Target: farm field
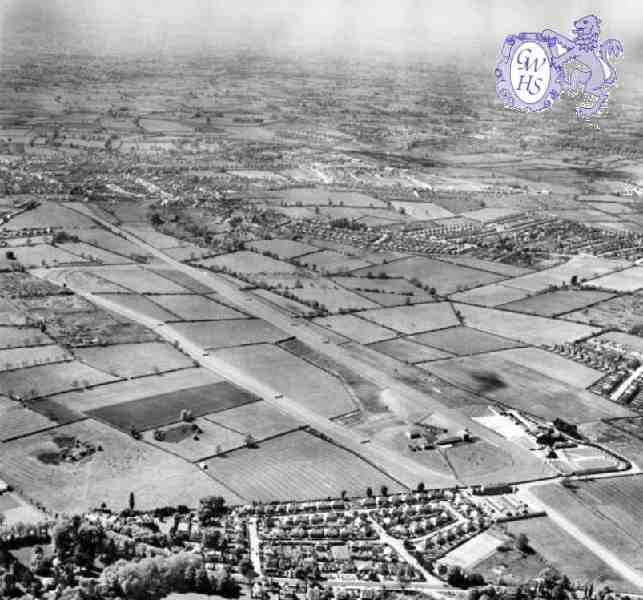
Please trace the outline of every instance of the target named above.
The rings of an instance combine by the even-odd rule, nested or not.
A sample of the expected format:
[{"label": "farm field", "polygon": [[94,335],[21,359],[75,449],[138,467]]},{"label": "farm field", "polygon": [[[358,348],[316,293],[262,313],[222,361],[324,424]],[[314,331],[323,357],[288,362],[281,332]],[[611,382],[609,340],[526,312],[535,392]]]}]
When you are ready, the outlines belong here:
[{"label": "farm field", "polygon": [[473,256],[459,255],[450,256],[448,255],[440,258],[445,261],[479,270],[487,271],[508,277],[518,277],[533,272],[531,269],[508,264],[481,259]]},{"label": "farm field", "polygon": [[323,250],[318,252],[306,255],[298,258],[297,262],[302,265],[322,272],[335,273],[344,272],[371,266],[369,262],[351,256],[347,256],[330,250]]},{"label": "farm field", "polygon": [[224,349],[216,352],[216,358],[245,373],[278,392],[297,401],[303,406],[326,417],[334,417],[348,412],[356,408],[351,397],[340,380],[306,361],[278,347],[266,344],[255,345]]},{"label": "farm field", "polygon": [[211,268],[224,269],[233,272],[248,274],[273,273],[293,273],[297,271],[297,267],[289,263],[271,258],[254,252],[246,251],[241,251],[223,255],[205,259],[198,262],[202,266]]},{"label": "farm field", "polygon": [[156,302],[156,295],[151,298],[138,294],[102,294],[106,299],[129,310],[140,313],[151,319],[158,321],[166,321],[177,320],[178,317],[173,313],[165,309]]},{"label": "farm field", "polygon": [[357,277],[347,276],[336,276],[332,278],[338,284],[354,291],[363,292],[377,292],[401,295],[416,295],[425,297],[430,300],[430,295],[420,288],[412,284],[404,278],[379,278],[377,272],[373,272],[373,277],[361,276]]},{"label": "farm field", "polygon": [[499,336],[517,340],[534,345],[553,345],[577,340],[591,335],[598,332],[597,328],[570,322],[494,309],[477,307],[463,304],[456,304],[455,307],[462,315],[465,325]]},{"label": "farm field", "polygon": [[58,248],[75,255],[81,257],[81,259],[109,265],[128,264],[133,263],[130,259],[118,254],[115,254],[107,250],[82,242],[72,242],[68,243],[59,244]]},{"label": "farm field", "polygon": [[68,361],[68,362],[34,366],[24,369],[0,372],[0,393],[11,396],[10,392],[23,398],[36,398],[74,389],[84,388],[99,384],[110,382],[116,380],[112,376],[92,368],[77,361]]},{"label": "farm field", "polygon": [[313,322],[358,342],[362,344],[367,344],[393,338],[397,336],[396,332],[360,318],[354,315],[335,315],[337,316],[322,317],[313,320]]},{"label": "farm field", "polygon": [[264,240],[254,241],[249,244],[255,251],[262,252],[270,252],[275,254],[282,259],[289,259],[310,253],[317,252],[317,248],[298,241],[283,239],[272,239],[270,240]]},{"label": "farm field", "polygon": [[580,428],[582,433],[591,441],[602,445],[632,461],[639,466],[643,466],[643,417],[628,419],[619,419],[608,422],[599,421],[585,424]]},{"label": "farm field", "polygon": [[166,393],[179,392],[190,388],[209,385],[220,382],[221,378],[217,377],[210,370],[199,368],[192,368],[184,370],[130,380],[120,381],[88,390],[69,392],[55,396],[56,402],[70,410],[81,413],[123,402],[137,400]]},{"label": "farm field", "polygon": [[[97,507],[104,501],[108,507],[118,510],[126,507],[130,492],[134,492],[137,508],[151,509],[161,505],[197,505],[199,498],[210,494],[223,495],[229,503],[241,502],[240,498],[210,478],[196,467],[177,457],[136,440],[110,427],[89,419],[3,444],[3,452],[0,458],[1,476],[23,494],[40,502],[52,512],[79,513]],[[70,463],[43,462],[38,456],[58,452],[60,448],[55,440],[66,438],[101,445],[104,449],[81,461]]]},{"label": "farm field", "polygon": [[216,320],[245,318],[244,314],[240,312],[221,304],[210,298],[194,294],[190,295],[183,295],[174,294],[170,295],[155,295],[150,298],[154,302],[169,311],[175,316],[168,320]]},{"label": "farm field", "polygon": [[214,349],[252,344],[267,343],[272,343],[287,337],[285,333],[265,321],[258,319],[231,319],[219,321],[185,322],[172,324],[172,329],[177,331],[194,343],[206,349]]},{"label": "farm field", "polygon": [[525,290],[532,293],[544,291],[550,286],[557,286],[569,284],[574,276],[580,281],[584,279],[594,280],[586,284],[595,286],[600,279],[595,278],[623,268],[628,265],[627,261],[610,259],[588,255],[576,255],[563,264],[506,281],[505,285]]},{"label": "farm field", "polygon": [[[159,430],[164,432],[165,439],[161,440],[155,439],[153,430],[149,430],[143,433],[143,439],[154,446],[177,455],[189,461],[193,462],[245,446],[245,436],[237,432],[221,426],[203,418],[197,418],[190,423],[180,422],[167,425]],[[197,431],[192,430],[196,425]]]},{"label": "farm field", "polygon": [[53,340],[38,328],[34,327],[24,327],[0,326],[0,348],[11,348],[26,347],[44,345],[49,345],[53,344]]},{"label": "farm field", "polygon": [[643,555],[640,550],[643,539],[643,530],[640,525],[643,514],[643,506],[640,501],[643,491],[643,477],[633,476],[575,482],[573,489],[569,490],[558,484],[550,484],[531,488],[530,492],[546,504],[553,507],[589,536],[601,542],[607,548],[632,567],[639,570],[643,567]]},{"label": "farm field", "polygon": [[607,300],[613,296],[611,293],[597,291],[565,290],[556,290],[551,292],[547,292],[516,301],[507,303],[500,306],[500,308],[517,312],[534,314],[541,316],[550,317],[573,311]]},{"label": "farm field", "polygon": [[412,363],[413,364],[422,362],[448,358],[453,355],[447,353],[412,341],[406,338],[399,338],[391,340],[378,342],[370,345],[370,348],[404,362]]},{"label": "farm field", "polygon": [[99,273],[92,272],[87,268],[55,268],[51,269],[38,269],[31,271],[38,276],[60,286],[67,286],[71,289],[78,289],[85,292],[96,293],[127,293],[132,291],[124,287],[106,279]]},{"label": "farm field", "polygon": [[326,286],[319,285],[315,287],[293,288],[290,292],[295,295],[297,299],[303,302],[318,302],[320,306],[324,306],[330,312],[338,312],[341,310],[358,310],[376,308],[380,306],[374,302],[348,290],[342,288],[331,282]]},{"label": "farm field", "polygon": [[11,402],[12,406],[6,406],[3,404],[0,408],[0,441],[4,442],[9,439],[14,438],[21,437],[56,425],[56,423],[42,415],[27,408],[22,407],[20,403],[15,402]]},{"label": "farm field", "polygon": [[0,370],[7,370],[47,363],[59,362],[73,358],[70,353],[64,349],[56,345],[44,345],[40,346],[6,349],[0,350]]},{"label": "farm field", "polygon": [[28,298],[42,296],[51,296],[66,293],[63,288],[48,281],[36,277],[30,272],[0,272],[0,287],[3,299]]},{"label": "farm field", "polygon": [[392,204],[397,211],[410,217],[417,220],[428,220],[440,218],[448,218],[453,216],[453,213],[438,205],[431,202],[417,202],[393,201]]},{"label": "farm field", "polygon": [[178,369],[193,367],[193,360],[166,343],[160,342],[146,342],[137,344],[118,344],[107,346],[100,346],[79,348],[74,351],[75,355],[83,362],[97,369],[116,376],[129,378]]},{"label": "farm field", "polygon": [[565,314],[561,318],[572,321],[580,322],[601,327],[620,329],[624,331],[629,331],[633,328],[643,326],[643,294],[638,293],[630,295],[619,296],[584,309]]},{"label": "farm field", "polygon": [[264,400],[227,409],[213,414],[205,415],[205,418],[217,424],[244,435],[249,434],[258,441],[300,428],[305,425],[287,414],[282,412]]},{"label": "farm field", "polygon": [[180,262],[196,260],[206,257],[212,252],[207,249],[196,246],[189,244],[191,245],[179,246],[172,248],[163,248],[163,253],[168,256]]},{"label": "farm field", "polygon": [[297,431],[260,443],[258,449],[240,449],[219,458],[215,457],[208,462],[209,471],[247,500],[269,501],[274,500],[308,500],[339,496],[344,489],[351,496],[364,495],[367,486],[377,489],[384,484],[393,492],[402,490],[397,483],[358,457],[305,431]]},{"label": "farm field", "polygon": [[257,289],[250,292],[254,295],[268,302],[277,306],[294,315],[303,316],[313,316],[318,313],[316,310],[299,302],[264,289]]},{"label": "farm field", "polygon": [[490,352],[509,348],[520,347],[522,344],[514,340],[497,336],[480,330],[462,326],[456,326],[411,336],[409,339],[458,356]]},{"label": "farm field", "polygon": [[[402,277],[409,279],[416,278],[424,284],[435,287],[439,295],[447,295],[459,291],[499,281],[504,278],[499,275],[424,257],[411,257],[376,267],[378,273],[383,272],[392,277]],[[366,275],[370,269],[362,269],[353,273],[357,275]]]},{"label": "farm field", "polygon": [[111,405],[87,411],[89,415],[112,425],[128,433],[133,426],[140,431],[161,427],[178,421],[182,410],[190,410],[195,417],[256,401],[258,398],[226,381],[221,381],[216,383],[169,392]]},{"label": "farm field", "polygon": [[76,233],[81,241],[91,244],[110,252],[127,257],[138,256],[147,256],[144,250],[140,247],[126,239],[101,228],[82,229]]},{"label": "farm field", "polygon": [[332,205],[340,205],[340,203],[348,207],[386,207],[386,204],[380,200],[358,192],[329,190],[321,188],[292,188],[280,192],[280,197],[287,205],[308,206],[329,206],[329,200]]},{"label": "farm field", "polygon": [[451,304],[447,302],[435,303],[377,309],[361,312],[360,316],[388,328],[407,334],[411,334],[454,326],[460,324]]},{"label": "farm field", "polygon": [[141,294],[156,294],[179,293],[186,293],[185,289],[169,280],[158,275],[151,270],[140,268],[96,267],[94,273],[102,277],[134,292]]},{"label": "farm field", "polygon": [[45,225],[53,228],[76,229],[82,229],[94,227],[94,222],[89,218],[56,202],[42,202],[38,206],[15,217],[2,226],[10,231],[19,230],[25,228],[39,228]]},{"label": "farm field", "polygon": [[529,292],[515,288],[510,287],[501,283],[493,283],[462,292],[455,293],[449,296],[450,300],[469,304],[480,305],[487,307],[493,307],[520,300],[529,296]]},{"label": "farm field", "polygon": [[150,227],[133,225],[128,225],[123,228],[147,243],[157,249],[174,248],[182,245],[181,241],[171,236],[166,235]]},{"label": "farm field", "polygon": [[571,423],[579,423],[593,421],[604,418],[632,416],[628,410],[601,397],[563,382],[546,377],[540,372],[507,359],[495,353],[489,353],[428,363],[422,368],[460,387],[511,407],[553,421],[557,416]]},{"label": "farm field", "polygon": [[193,278],[185,273],[174,269],[151,268],[150,270],[164,278],[169,280],[179,285],[189,291],[198,294],[211,294],[214,290],[210,287]]},{"label": "farm field", "polygon": [[429,294],[418,290],[416,294],[411,295],[392,293],[368,292],[359,292],[359,295],[368,300],[373,302],[382,307],[392,307],[401,306],[409,304],[414,304],[434,302],[435,298]]},{"label": "farm field", "polygon": [[88,261],[75,254],[73,254],[62,249],[51,245],[42,244],[40,245],[17,247],[12,249],[16,257],[16,260],[26,268],[37,267],[52,265],[56,266],[61,265],[77,264],[86,262]]},{"label": "farm field", "polygon": [[585,284],[594,287],[609,290],[614,290],[620,292],[633,292],[643,288],[643,266],[636,266],[619,272],[610,274],[591,281]]},{"label": "farm field", "polygon": [[626,592],[631,590],[631,584],[625,582],[606,564],[598,557],[584,548],[575,538],[559,527],[549,517],[537,517],[506,523],[501,527],[511,535],[516,537],[522,533],[526,535],[530,546],[539,554],[544,557],[555,568],[566,574],[572,581],[577,580],[581,582],[594,580],[602,585],[609,585],[613,590]]},{"label": "farm field", "polygon": [[556,354],[539,348],[529,347],[505,350],[497,352],[496,356],[502,360],[507,360],[542,373],[544,376],[561,381],[569,385],[581,388],[587,388],[604,376],[602,372]]}]

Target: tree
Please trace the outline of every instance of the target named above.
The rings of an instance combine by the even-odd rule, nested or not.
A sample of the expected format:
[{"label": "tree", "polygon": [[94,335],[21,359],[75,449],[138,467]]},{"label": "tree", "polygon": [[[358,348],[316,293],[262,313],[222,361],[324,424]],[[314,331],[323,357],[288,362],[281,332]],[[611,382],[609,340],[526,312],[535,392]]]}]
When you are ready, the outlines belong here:
[{"label": "tree", "polygon": [[135,496],[133,491],[131,491],[129,497],[129,509],[133,511],[135,507]]},{"label": "tree", "polygon": [[388,494],[388,488],[386,485],[382,485],[380,489],[381,495],[383,496],[387,496]]},{"label": "tree", "polygon": [[203,526],[211,525],[213,522],[226,513],[225,501],[222,496],[209,496],[201,499],[199,504],[198,515],[199,522]]},{"label": "tree", "polygon": [[516,548],[520,551],[526,554],[532,552],[527,535],[523,532],[517,536],[516,541]]},{"label": "tree", "polygon": [[366,488],[366,495],[369,499],[370,498],[373,496],[373,490],[370,486]]}]

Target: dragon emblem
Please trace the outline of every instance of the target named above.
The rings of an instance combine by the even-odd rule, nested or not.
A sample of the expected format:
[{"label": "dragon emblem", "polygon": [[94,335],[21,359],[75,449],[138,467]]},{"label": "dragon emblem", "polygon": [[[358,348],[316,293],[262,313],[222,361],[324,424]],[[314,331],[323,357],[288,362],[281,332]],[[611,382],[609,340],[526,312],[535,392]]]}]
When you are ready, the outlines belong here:
[{"label": "dragon emblem", "polygon": [[590,122],[604,113],[609,96],[609,91],[616,83],[618,73],[610,61],[623,55],[623,46],[619,40],[611,39],[599,43],[601,21],[596,15],[588,15],[573,22],[573,39],[550,29],[539,32],[524,32],[506,36],[495,70],[496,92],[506,108],[520,111],[537,112],[548,110],[563,94],[581,98],[576,109],[578,120]]}]

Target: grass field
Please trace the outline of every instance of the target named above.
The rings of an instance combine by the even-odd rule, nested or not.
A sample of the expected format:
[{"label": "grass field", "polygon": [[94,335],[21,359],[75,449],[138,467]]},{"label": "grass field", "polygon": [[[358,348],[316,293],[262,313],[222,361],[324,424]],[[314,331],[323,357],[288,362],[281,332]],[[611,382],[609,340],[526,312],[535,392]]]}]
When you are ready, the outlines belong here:
[{"label": "grass field", "polygon": [[141,294],[154,294],[185,293],[186,289],[148,269],[139,268],[111,267],[96,267],[94,273],[102,277],[134,292]]},{"label": "grass field", "polygon": [[287,414],[280,411],[265,401],[260,401],[254,403],[239,406],[205,416],[206,419],[242,434],[251,434],[254,439],[258,441],[300,428],[303,424]]},{"label": "grass field", "polygon": [[155,302],[177,316],[169,320],[175,320],[179,319],[188,321],[193,320],[215,320],[244,318],[244,314],[206,297],[192,294],[193,295],[156,295],[150,298]]},{"label": "grass field", "polygon": [[151,268],[150,270],[164,278],[168,279],[173,282],[190,291],[197,294],[211,294],[214,290],[210,287],[191,277],[182,271],[171,269],[160,269]]},{"label": "grass field", "polygon": [[603,289],[610,290],[614,290],[620,292],[633,292],[643,288],[643,266],[636,266],[619,272],[607,275],[591,281],[586,284]]},{"label": "grass field", "polygon": [[0,329],[0,348],[14,348],[35,346],[44,345],[50,345],[54,342],[50,337],[41,331],[40,328],[32,327],[24,327],[2,326]]},{"label": "grass field", "polygon": [[59,248],[65,251],[78,256],[85,260],[92,262],[100,263],[110,265],[127,264],[131,264],[132,261],[122,255],[114,253],[99,247],[88,244],[84,242],[71,242],[69,243],[59,244]]},{"label": "grass field", "polygon": [[619,419],[608,423],[604,422],[587,423],[582,426],[581,431],[588,439],[601,445],[632,461],[639,466],[643,464],[643,416],[631,419]]},{"label": "grass field", "polygon": [[508,522],[501,527],[514,537],[522,533],[526,534],[531,548],[546,559],[549,564],[568,576],[573,581],[578,581],[582,584],[589,581],[594,581],[603,585],[608,585],[617,591],[631,591],[631,585],[625,582],[606,564],[598,557],[580,545],[576,539],[559,527],[549,517],[537,517],[530,519]]},{"label": "grass field", "polygon": [[341,310],[360,310],[365,309],[378,308],[379,304],[348,290],[342,288],[331,282],[324,281],[324,285],[318,285],[314,287],[295,288],[291,290],[298,300],[305,302],[318,302],[330,312],[338,312]]},{"label": "grass field", "polygon": [[177,315],[162,307],[156,301],[156,295],[151,298],[138,294],[105,294],[106,299],[129,310],[140,313],[151,319],[158,321],[170,321],[178,319]]},{"label": "grass field", "polygon": [[640,501],[643,494],[643,478],[638,476],[574,482],[573,489],[569,490],[558,484],[551,484],[532,488],[531,492],[548,505],[553,507],[592,538],[599,540],[608,549],[634,568],[639,570],[643,568],[643,554],[640,549],[643,542],[643,530],[640,526],[643,515],[643,505]]},{"label": "grass field", "polygon": [[400,485],[356,456],[305,431],[298,431],[264,442],[256,449],[244,449],[235,451],[223,457],[214,458],[208,462],[209,472],[229,486],[247,500],[269,501],[274,500],[305,500],[339,496],[344,489],[352,496],[364,495],[367,485],[377,490],[383,484],[388,486],[390,492],[400,491]]},{"label": "grass field", "polygon": [[518,301],[528,296],[529,292],[498,283],[492,283],[463,292],[459,292],[451,295],[449,299],[460,302],[488,307],[493,307],[514,301]]},{"label": "grass field", "polygon": [[255,378],[261,382],[313,411],[328,417],[332,417],[349,412],[356,407],[351,397],[339,379],[280,348],[266,344],[224,349],[216,352],[216,358]]},{"label": "grass field", "polygon": [[142,248],[123,238],[101,228],[93,228],[89,229],[84,229],[77,232],[78,237],[84,242],[94,245],[113,253],[128,257],[135,255],[139,256],[148,254]]},{"label": "grass field", "polygon": [[225,268],[233,272],[249,274],[272,273],[292,273],[296,271],[297,267],[289,263],[271,258],[254,252],[246,251],[241,251],[206,259],[199,261],[199,264],[206,267]]},{"label": "grass field", "polygon": [[83,263],[88,261],[79,256],[66,251],[59,247],[55,247],[51,245],[41,244],[43,245],[26,246],[13,248],[16,260],[26,268],[46,266],[54,266]]},{"label": "grass field", "polygon": [[370,267],[370,263],[366,261],[351,256],[347,256],[330,250],[324,250],[319,252],[308,254],[299,258],[297,262],[302,265],[317,270],[321,272],[336,273],[355,270],[365,267]]},{"label": "grass field", "polygon": [[127,293],[129,290],[124,287],[106,279],[98,273],[93,272],[87,268],[56,268],[54,269],[40,269],[32,271],[39,276],[61,286],[65,285],[71,288],[93,293]]},{"label": "grass field", "polygon": [[445,295],[498,281],[504,278],[499,275],[425,257],[414,257],[404,259],[373,268],[362,269],[353,274],[360,275],[366,275],[369,271],[382,272],[394,277],[402,277],[409,279],[416,278],[424,284],[434,287],[440,295]]},{"label": "grass field", "polygon": [[411,336],[409,339],[446,352],[460,356],[483,353],[521,346],[521,343],[469,327],[457,326]]},{"label": "grass field", "polygon": [[390,329],[407,334],[411,334],[454,326],[460,324],[451,304],[447,302],[437,303],[421,304],[391,308],[385,308],[365,311],[360,313],[360,316]]},{"label": "grass field", "polygon": [[97,369],[119,377],[135,377],[172,370],[192,367],[194,363],[191,359],[168,344],[160,342],[149,342],[137,344],[120,344],[82,348],[76,349],[74,354],[83,362]]},{"label": "grass field", "polygon": [[180,420],[181,411],[185,409],[191,411],[194,417],[200,416],[256,401],[258,398],[226,381],[222,381],[212,384],[189,388],[106,406],[88,412],[91,416],[107,422],[116,427],[128,432],[132,426],[141,431],[161,427]]},{"label": "grass field", "polygon": [[454,304],[455,308],[462,314],[465,325],[491,333],[499,336],[517,340],[530,344],[539,345],[553,345],[577,340],[591,335],[598,332],[598,329],[590,326],[535,316],[494,309],[477,307],[461,304]]},{"label": "grass field", "polygon": [[423,345],[404,338],[383,341],[372,344],[368,347],[401,361],[415,364],[417,363],[442,359],[450,357],[451,355],[440,350]]},{"label": "grass field", "polygon": [[585,323],[601,327],[621,329],[628,332],[633,327],[643,325],[643,294],[636,294],[619,296],[592,306],[574,312],[570,312],[562,316],[563,319]]},{"label": "grass field", "polygon": [[56,228],[75,229],[93,227],[95,224],[91,219],[55,202],[42,202],[39,206],[23,213],[10,220],[4,227],[9,230],[17,230],[25,228],[39,228],[45,226]]},{"label": "grass field", "polygon": [[121,381],[89,390],[64,393],[56,396],[56,402],[70,410],[81,413],[123,402],[136,400],[165,393],[177,392],[194,387],[210,385],[219,382],[222,378],[215,376],[210,370],[199,368],[192,368],[179,371],[130,380]]},{"label": "grass field", "polygon": [[7,370],[16,368],[63,361],[72,358],[70,353],[57,345],[43,345],[45,346],[27,347],[0,350],[0,370]]},{"label": "grass field", "polygon": [[300,256],[309,253],[316,252],[317,248],[301,242],[284,239],[273,239],[269,240],[261,240],[252,242],[248,245],[259,252],[271,252],[283,259],[288,259]]},{"label": "grass field", "polygon": [[607,300],[612,297],[611,293],[606,292],[582,290],[555,290],[557,291],[547,292],[512,302],[501,305],[501,308],[517,312],[533,314],[541,316],[549,317],[580,309],[587,306],[603,301]]},{"label": "grass field", "polygon": [[532,272],[533,270],[517,266],[477,258],[473,256],[457,255],[451,256],[447,255],[442,259],[452,263],[480,270],[487,271],[508,277],[518,277]]},{"label": "grass field", "polygon": [[573,423],[579,423],[606,418],[613,418],[632,415],[627,409],[591,393],[546,376],[534,367],[530,368],[512,361],[498,353],[489,353],[428,363],[422,368],[458,386],[491,399],[549,420],[559,417]]},{"label": "grass field", "polygon": [[[200,497],[211,494],[222,495],[231,503],[241,502],[237,496],[210,478],[196,467],[179,458],[136,440],[128,435],[89,419],[42,433],[5,443],[0,458],[1,476],[26,497],[39,501],[52,512],[69,513],[80,513],[99,506],[104,501],[111,509],[120,510],[127,506],[130,492],[134,493],[137,507],[144,510],[162,506],[183,504],[196,506]],[[103,450],[75,463],[48,464],[39,460],[38,455],[59,450],[54,437],[74,437],[81,441],[101,445]]]},{"label": "grass field", "polygon": [[336,316],[317,318],[312,321],[335,332],[363,344],[367,344],[393,338],[398,334],[395,331],[382,327],[371,322],[360,318],[354,315],[336,315]]},{"label": "grass field", "polygon": [[194,343],[204,348],[212,349],[262,343],[272,343],[288,337],[285,333],[267,322],[259,319],[247,319],[231,319],[219,321],[187,322],[173,324],[172,327]]},{"label": "grass field", "polygon": [[45,396],[69,390],[83,388],[116,380],[112,376],[92,368],[77,361],[66,362],[35,366],[24,369],[0,372],[0,393],[8,395],[14,394],[24,398],[32,398]]},{"label": "grass field", "polygon": [[11,403],[15,406],[0,407],[0,441],[4,441],[8,439],[20,437],[46,428],[55,426],[56,423],[38,413],[27,408],[23,408],[19,403]]}]

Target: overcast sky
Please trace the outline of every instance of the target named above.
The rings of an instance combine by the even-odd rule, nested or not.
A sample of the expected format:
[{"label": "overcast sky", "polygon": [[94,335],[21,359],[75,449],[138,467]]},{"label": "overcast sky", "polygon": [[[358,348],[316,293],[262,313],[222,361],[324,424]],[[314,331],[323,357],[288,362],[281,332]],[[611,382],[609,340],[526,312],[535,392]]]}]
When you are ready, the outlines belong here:
[{"label": "overcast sky", "polygon": [[479,51],[485,55],[497,52],[506,33],[547,28],[569,31],[572,20],[591,12],[603,18],[603,36],[617,37],[623,41],[627,52],[638,55],[642,47],[643,0],[449,0],[437,2],[429,0],[6,0],[0,0],[1,48],[25,47],[26,54],[36,47],[97,53],[177,53],[209,50],[221,46],[239,46],[288,51],[293,48],[314,53],[364,56],[415,55],[439,58],[445,55],[475,57]]}]

